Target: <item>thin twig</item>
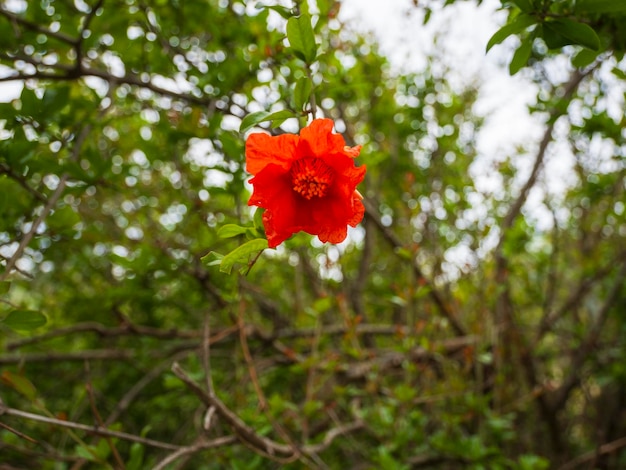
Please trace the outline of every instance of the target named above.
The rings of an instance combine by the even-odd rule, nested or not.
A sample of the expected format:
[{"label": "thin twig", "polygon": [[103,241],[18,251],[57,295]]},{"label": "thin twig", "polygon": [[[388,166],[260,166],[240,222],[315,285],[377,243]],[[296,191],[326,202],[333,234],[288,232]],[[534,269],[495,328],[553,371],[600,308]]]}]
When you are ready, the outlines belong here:
[{"label": "thin twig", "polygon": [[130,388],[122,398],[116,405],[114,409],[103,423],[104,426],[108,426],[114,423],[120,416],[130,405],[144,388],[170,367],[172,362],[181,359],[186,356],[189,355],[190,351],[181,351],[161,363],[152,369]]},{"label": "thin twig", "polygon": [[259,384],[257,375],[247,342],[245,323],[243,318],[244,302],[242,298],[240,302],[237,320],[240,334],[239,335],[240,343],[245,361],[248,367],[248,372],[259,401],[259,406],[262,411],[267,410],[267,402]]},{"label": "thin twig", "polygon": [[205,372],[207,392],[210,394],[214,394],[213,382],[212,381],[211,358],[211,351],[210,351],[212,343],[210,333],[211,333],[210,324],[210,320],[207,314],[205,318],[203,333],[203,337],[202,348],[203,354],[202,359]]},{"label": "thin twig", "polygon": [[23,26],[26,28],[36,32],[44,34],[50,37],[74,46],[78,43],[79,39],[73,37],[60,32],[55,32],[36,23],[31,22],[0,7],[0,15],[4,16],[14,24],[18,24]]},{"label": "thin twig", "polygon": [[254,448],[262,451],[270,455],[282,454],[283,455],[291,456],[293,452],[291,447],[274,441],[258,434],[250,427],[237,415],[232,411],[215,395],[210,395],[205,391],[185,373],[178,363],[174,363],[172,367],[172,372],[208,407],[214,407],[218,415],[232,428],[242,441],[250,445]]},{"label": "thin twig", "polygon": [[38,441],[23,433],[6,424],[2,422],[0,422],[0,428],[2,428],[10,432],[23,439],[35,444],[38,444]]},{"label": "thin twig", "polygon": [[[186,374],[179,364],[175,363],[172,367],[172,372],[208,407],[214,406],[217,414],[235,431],[241,442],[251,447],[258,452],[272,458],[284,457],[294,459],[294,450],[292,446],[279,443],[258,434],[244,422],[216,396],[211,396]],[[305,455],[311,455],[322,451],[332,444],[333,440],[342,435],[362,428],[364,424],[360,419],[351,423],[329,430],[319,444],[300,446],[300,451]]]},{"label": "thin twig", "polygon": [[601,455],[610,454],[625,446],[626,448],[626,436],[625,436],[611,442],[601,445],[598,449],[590,451],[581,455],[561,466],[558,470],[571,470],[588,462]]},{"label": "thin twig", "polygon": [[20,354],[4,356],[0,356],[0,365],[5,365],[22,363],[43,362],[68,361],[101,360],[128,360],[134,357],[136,353],[134,350],[120,349],[106,349],[104,350],[87,350],[76,352],[64,352],[34,353]]},{"label": "thin twig", "polygon": [[[464,336],[467,334],[465,326],[462,325],[440,292],[434,285],[431,280],[428,280],[423,273],[421,268],[413,257],[411,261],[411,267],[417,279],[421,279],[425,281],[429,287],[428,294],[441,313],[449,322],[457,335]],[[366,198],[361,201],[364,205],[366,213],[373,221],[386,240],[394,250],[398,251],[404,248],[404,246],[394,233],[388,227],[383,224],[380,216],[372,203]]]},{"label": "thin twig", "polygon": [[4,414],[30,420],[44,423],[55,426],[84,431],[93,434],[103,436],[107,436],[141,444],[152,447],[170,450],[178,450],[182,447],[168,443],[154,440],[118,431],[114,431],[97,426],[91,426],[69,421],[49,417],[23,411],[5,406],[4,404],[0,403],[0,414]]},{"label": "thin twig", "polygon": [[207,442],[205,439],[201,438],[195,443],[186,447],[182,447],[166,457],[155,466],[154,466],[152,470],[163,470],[170,464],[182,457],[187,455],[196,453],[205,450],[228,445],[237,441],[237,437],[230,435],[232,436],[224,436]]},{"label": "thin twig", "polygon": [[61,177],[57,187],[54,192],[50,197],[44,207],[39,216],[32,224],[29,231],[24,236],[20,242],[16,250],[6,263],[5,270],[0,276],[0,281],[4,281],[8,277],[16,263],[22,256],[26,248],[43,222],[53,209],[64,190],[69,176],[68,174],[63,174]]},{"label": "thin twig", "polygon": [[[101,416],[97,408],[92,384],[89,379],[85,386],[87,393],[91,410],[94,417],[99,427],[103,427],[105,426]],[[112,453],[117,465],[117,468],[122,469],[126,468],[118,451],[113,442],[112,438],[109,436],[104,436],[105,439]],[[87,365],[88,368],[88,362]]]}]

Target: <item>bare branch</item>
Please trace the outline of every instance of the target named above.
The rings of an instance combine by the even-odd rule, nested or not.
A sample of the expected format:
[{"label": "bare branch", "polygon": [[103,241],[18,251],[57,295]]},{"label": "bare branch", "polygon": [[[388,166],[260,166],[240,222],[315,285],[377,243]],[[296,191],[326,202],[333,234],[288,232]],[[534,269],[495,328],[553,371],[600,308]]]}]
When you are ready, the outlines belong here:
[{"label": "bare branch", "polygon": [[[111,337],[135,335],[152,337],[158,339],[200,339],[202,332],[195,330],[161,329],[132,324],[128,324],[118,327],[107,327],[95,322],[86,322],[48,332],[44,334],[14,341],[5,345],[8,351],[16,350],[26,346],[35,344],[60,337],[89,332],[94,333],[102,337]],[[414,329],[402,325],[372,324],[361,324],[349,326],[343,324],[323,326],[319,333],[316,328],[286,328],[270,333],[261,330],[251,325],[246,325],[246,333],[249,338],[270,342],[280,340],[311,337],[321,333],[326,336],[344,335],[348,332],[359,335],[394,335],[405,336],[414,333]],[[211,338],[209,343],[213,345],[224,340],[239,330],[237,325],[218,330]]]},{"label": "bare branch", "polygon": [[591,461],[595,458],[601,455],[610,454],[626,446],[626,436],[625,436],[611,442],[601,445],[598,449],[590,451],[581,455],[561,466],[558,470],[572,470],[585,464]]},{"label": "bare branch", "polygon": [[36,23],[31,22],[0,7],[0,15],[5,16],[9,21],[15,25],[20,25],[32,31],[44,34],[50,37],[73,46],[77,46],[79,39],[60,32],[55,32]]},{"label": "bare branch", "polygon": [[184,447],[182,447],[169,455],[155,466],[154,465],[153,470],[163,470],[170,464],[182,457],[209,449],[220,447],[231,444],[237,441],[236,436],[225,436],[209,441],[201,438],[194,444]]},{"label": "bare branch", "polygon": [[6,261],[5,270],[0,276],[0,281],[4,281],[10,274],[18,260],[21,258],[26,248],[43,222],[51,212],[65,189],[65,186],[69,177],[68,174],[63,174],[54,193],[51,195],[40,214],[32,224],[29,231],[24,236],[20,242],[16,250],[11,257]]},{"label": "bare branch", "polygon": [[590,329],[588,334],[582,343],[576,350],[570,366],[570,374],[564,379],[562,384],[555,392],[555,398],[551,405],[555,411],[560,410],[567,400],[572,390],[581,381],[581,368],[587,361],[593,349],[597,343],[611,308],[615,306],[622,290],[626,279],[626,262],[623,262],[620,270],[611,289],[607,294],[604,302],[600,309],[595,316],[596,320]]},{"label": "bare branch", "polygon": [[231,427],[243,442],[261,451],[270,455],[282,454],[284,456],[293,456],[292,447],[287,445],[281,444],[258,434],[224,404],[216,395],[212,395],[206,392],[184,372],[177,362],[172,365],[172,372],[208,407],[214,407],[218,415]]},{"label": "bare branch", "polygon": [[147,446],[170,450],[178,450],[182,447],[179,446],[142,437],[118,431],[114,431],[97,426],[90,426],[75,422],[67,421],[27,412],[5,406],[1,401],[0,403],[0,415],[4,414],[21,418],[31,420],[65,428],[84,431],[96,435],[116,438],[132,442],[136,442]]},{"label": "bare branch", "polygon": [[[422,279],[428,284],[428,295],[435,304],[440,312],[450,323],[456,334],[463,337],[467,334],[465,326],[462,325],[450,307],[445,301],[442,295],[432,282],[426,278],[414,257],[411,261],[411,266],[415,275],[418,279]],[[378,228],[384,237],[394,250],[400,250],[405,247],[391,230],[383,224],[377,210],[369,200],[365,199],[363,201],[367,215],[372,218]]]},{"label": "bare branch", "polygon": [[104,360],[128,360],[133,358],[136,352],[132,350],[122,349],[106,349],[104,350],[85,350],[77,352],[58,353],[52,352],[36,353],[20,354],[4,356],[0,357],[0,365],[17,364],[21,363],[67,361]]},{"label": "bare branch", "polygon": [[19,184],[34,197],[42,203],[46,203],[47,201],[46,197],[38,191],[32,188],[22,176],[14,172],[11,167],[10,167],[4,163],[0,163],[0,172],[5,174]]},{"label": "bare branch", "polygon": [[[179,364],[175,363],[172,367],[172,372],[208,407],[214,407],[218,415],[232,428],[243,443],[270,457],[281,457],[291,458],[295,457],[293,446],[279,443],[258,434],[225,405],[217,396],[208,394],[183,371]],[[364,424],[361,420],[329,430],[325,435],[320,444],[298,446],[300,453],[308,456],[319,452],[330,446],[337,437],[362,428]]]}]

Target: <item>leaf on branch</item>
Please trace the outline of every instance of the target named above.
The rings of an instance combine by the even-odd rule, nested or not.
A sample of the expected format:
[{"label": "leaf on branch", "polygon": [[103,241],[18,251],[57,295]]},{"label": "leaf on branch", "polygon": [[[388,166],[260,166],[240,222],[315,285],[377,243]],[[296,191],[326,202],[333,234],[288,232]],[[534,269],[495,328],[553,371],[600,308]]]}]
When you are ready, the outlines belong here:
[{"label": "leaf on branch", "polygon": [[286,109],[275,112],[260,111],[248,114],[241,122],[239,132],[244,133],[253,127],[263,122],[274,121],[280,121],[281,124],[285,119],[296,117],[296,115],[291,111]]},{"label": "leaf on branch", "polygon": [[579,68],[583,68],[591,64],[598,56],[598,52],[590,50],[586,48],[582,48],[571,60],[573,66]]},{"label": "leaf on branch", "polygon": [[512,0],[513,2],[522,12],[527,13],[533,11],[533,6],[531,0]]},{"label": "leaf on branch", "polygon": [[304,14],[297,17],[291,17],[287,23],[287,35],[290,45],[296,56],[303,60],[308,64],[313,63],[317,56],[317,46],[314,33],[311,24],[311,16]]},{"label": "leaf on branch", "polygon": [[263,2],[260,2],[255,5],[255,8],[259,10],[268,9],[274,10],[276,12],[285,19],[289,19],[292,15],[292,10],[287,7],[279,5],[273,5],[267,4]]},{"label": "leaf on branch", "polygon": [[246,233],[248,229],[247,227],[243,227],[235,224],[228,224],[221,226],[217,233],[219,238],[231,238],[236,236],[241,235]]},{"label": "leaf on branch", "polygon": [[486,53],[494,46],[501,43],[508,37],[514,34],[520,33],[532,25],[537,23],[536,19],[530,15],[522,14],[515,18],[512,22],[505,25],[493,34],[486,46]]},{"label": "leaf on branch", "polygon": [[1,323],[12,329],[20,331],[30,331],[47,324],[47,317],[40,312],[27,310],[12,310],[1,322]]},{"label": "leaf on branch", "polygon": [[224,257],[221,261],[220,267],[220,271],[230,274],[235,263],[240,262],[247,262],[250,255],[257,253],[269,247],[266,239],[255,239],[245,243],[226,255]]},{"label": "leaf on branch", "polygon": [[510,75],[514,75],[522,68],[526,65],[530,57],[532,51],[533,37],[526,37],[522,42],[514,54],[510,64],[509,65],[509,69]]},{"label": "leaf on branch", "polygon": [[224,256],[224,255],[214,251],[211,251],[201,258],[202,263],[206,266],[213,266],[220,265]]},{"label": "leaf on branch", "polygon": [[600,40],[596,32],[588,25],[564,18],[560,18],[553,21],[545,23],[546,27],[549,27],[568,40],[568,44],[574,44],[581,45],[595,51],[600,50]]},{"label": "leaf on branch", "polygon": [[626,0],[579,0],[576,2],[575,11],[578,13],[613,13],[626,12]]},{"label": "leaf on branch", "polygon": [[299,111],[303,110],[306,105],[309,101],[312,90],[312,82],[310,78],[306,77],[301,77],[296,83],[294,90],[294,103],[295,109]]},{"label": "leaf on branch", "polygon": [[25,377],[18,375],[7,370],[2,372],[0,377],[0,381],[5,385],[12,388],[25,397],[30,401],[34,401],[37,395],[37,391],[33,383]]}]

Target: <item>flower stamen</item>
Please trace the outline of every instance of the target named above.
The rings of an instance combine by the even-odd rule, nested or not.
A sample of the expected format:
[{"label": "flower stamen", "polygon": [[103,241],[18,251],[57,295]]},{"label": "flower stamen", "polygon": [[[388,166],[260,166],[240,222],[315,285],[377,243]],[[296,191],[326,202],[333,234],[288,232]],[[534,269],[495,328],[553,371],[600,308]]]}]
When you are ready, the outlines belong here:
[{"label": "flower stamen", "polygon": [[322,159],[316,158],[302,158],[295,161],[291,168],[290,173],[292,178],[293,190],[309,201],[314,197],[322,197],[326,195],[334,179],[334,171]]}]

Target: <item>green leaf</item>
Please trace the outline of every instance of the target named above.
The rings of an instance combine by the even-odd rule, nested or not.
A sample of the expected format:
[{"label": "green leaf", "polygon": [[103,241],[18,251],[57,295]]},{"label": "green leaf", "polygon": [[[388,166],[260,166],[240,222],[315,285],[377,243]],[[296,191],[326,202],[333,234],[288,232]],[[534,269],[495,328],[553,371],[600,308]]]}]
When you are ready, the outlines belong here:
[{"label": "green leaf", "polygon": [[240,235],[245,234],[248,228],[244,227],[234,224],[227,224],[219,228],[217,233],[218,237],[223,238],[231,238]]},{"label": "green leaf", "polygon": [[46,223],[53,232],[58,233],[66,233],[72,230],[74,226],[80,222],[80,217],[71,206],[66,205],[55,210],[46,220]]},{"label": "green leaf", "polygon": [[244,118],[241,123],[239,131],[240,133],[244,133],[248,130],[262,122],[272,121],[276,120],[280,120],[284,121],[286,119],[291,118],[296,116],[292,111],[288,110],[279,110],[281,111],[272,112],[262,111],[251,113]]},{"label": "green leaf", "polygon": [[533,6],[530,0],[512,0],[515,5],[519,7],[522,12],[527,13],[533,11]]},{"label": "green leaf", "polygon": [[514,54],[510,64],[509,65],[509,69],[510,75],[514,75],[522,68],[526,65],[531,54],[532,50],[532,46],[534,38],[529,36],[524,39]]},{"label": "green leaf", "polygon": [[254,228],[264,234],[265,232],[265,228],[263,222],[263,214],[265,211],[265,209],[258,207],[257,207],[254,214],[253,219]]},{"label": "green leaf", "polygon": [[292,118],[297,116],[291,111],[289,110],[283,110],[276,112],[269,116],[270,120],[272,121],[271,126],[272,128],[276,128],[283,124],[286,119]]},{"label": "green leaf", "polygon": [[206,266],[211,266],[220,265],[224,257],[225,256],[215,251],[211,251],[201,258],[202,263]]},{"label": "green leaf", "polygon": [[522,14],[515,18],[512,22],[505,25],[493,34],[489,40],[486,47],[486,52],[488,52],[493,46],[501,43],[509,36],[522,32],[530,26],[537,23],[536,19],[530,15]]},{"label": "green leaf", "polygon": [[303,110],[309,101],[312,89],[312,80],[308,77],[301,77],[296,83],[294,90],[294,101],[295,109],[299,111]]},{"label": "green leaf", "polygon": [[315,36],[311,24],[311,16],[304,14],[300,16],[290,18],[287,23],[287,36],[291,48],[297,56],[309,64],[315,61],[317,54],[317,45],[315,41]]},{"label": "green leaf", "polygon": [[588,12],[586,13],[613,13],[626,12],[626,0],[577,0],[575,10],[578,13]]},{"label": "green leaf", "polygon": [[75,448],[76,455],[81,458],[93,462],[98,460],[96,456],[96,449],[92,446],[80,446],[76,445]]},{"label": "green leaf", "polygon": [[47,324],[47,317],[40,312],[27,310],[13,310],[2,321],[3,324],[15,330],[26,331],[30,331]]},{"label": "green leaf", "polygon": [[0,295],[4,295],[8,293],[10,289],[11,283],[9,282],[3,281],[5,282],[0,282]]},{"label": "green leaf", "polygon": [[289,19],[292,15],[292,10],[284,6],[278,5],[270,5],[263,2],[260,2],[255,5],[255,8],[260,10],[265,9],[270,9],[275,11],[285,19]]},{"label": "green leaf", "polygon": [[247,262],[248,258],[251,254],[256,253],[269,247],[266,239],[255,239],[245,243],[226,255],[222,260],[220,267],[220,271],[229,274],[231,273],[233,265],[238,262]]},{"label": "green leaf", "polygon": [[592,51],[586,48],[582,48],[572,59],[572,65],[578,68],[583,68],[591,64],[598,56],[598,52]]},{"label": "green leaf", "polygon": [[538,37],[540,37],[545,41],[546,45],[549,49],[559,49],[567,45],[571,44],[571,41],[566,38],[559,33],[553,28],[551,27],[550,23],[546,23],[537,28]]},{"label": "green leaf", "polygon": [[144,446],[138,443],[132,443],[130,450],[130,458],[126,465],[126,470],[140,470],[144,467],[143,463],[144,455]]},{"label": "green leaf", "polygon": [[268,117],[270,113],[266,111],[257,111],[259,112],[254,112],[247,115],[241,122],[239,132],[244,134],[248,130],[260,123],[266,121],[267,115]]},{"label": "green leaf", "polygon": [[570,41],[570,44],[577,44],[596,51],[600,49],[600,41],[595,31],[588,25],[563,18],[558,19],[545,24],[549,26],[562,36],[566,38]]},{"label": "green leaf", "polygon": [[612,73],[621,80],[626,80],[626,73],[618,68],[616,67],[615,66],[612,70]]},{"label": "green leaf", "polygon": [[20,375],[15,374],[5,369],[0,377],[1,381],[7,386],[12,388],[25,397],[30,400],[34,401],[37,395],[37,391],[33,383],[25,377]]}]

